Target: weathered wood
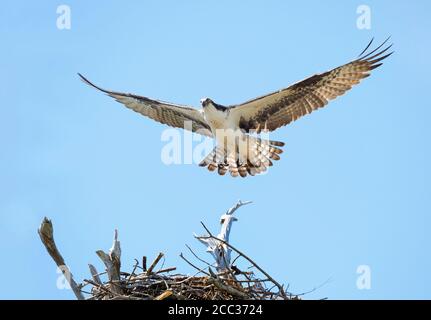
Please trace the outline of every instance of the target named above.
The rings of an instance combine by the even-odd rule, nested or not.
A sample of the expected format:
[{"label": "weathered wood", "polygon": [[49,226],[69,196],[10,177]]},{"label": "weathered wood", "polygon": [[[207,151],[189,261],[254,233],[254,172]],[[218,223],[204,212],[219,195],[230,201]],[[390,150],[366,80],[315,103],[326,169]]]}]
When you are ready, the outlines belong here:
[{"label": "weathered wood", "polygon": [[[233,221],[234,222],[239,220],[233,215],[237,209],[241,208],[240,207],[251,203],[251,201],[242,202],[240,199],[238,202],[225,213],[221,216],[220,220],[221,228],[220,232],[217,237],[199,236],[195,235],[195,238],[199,240],[202,243],[207,246],[207,251],[212,255],[216,262],[215,267],[218,272],[222,272],[225,270],[230,268],[231,262],[231,249],[226,243],[228,244]],[[222,239],[225,243],[217,240],[218,239]]]},{"label": "weathered wood", "polygon": [[64,259],[60,253],[55,243],[53,233],[53,226],[51,221],[45,217],[42,222],[38,230],[39,235],[42,242],[49,254],[63,274],[66,279],[75,295],[78,300],[86,300],[82,293],[79,286],[75,281],[69,267],[66,264]]},{"label": "weathered wood", "polygon": [[[111,249],[106,252],[101,249],[96,252],[106,267],[106,271],[99,273],[93,265],[89,264],[91,278],[84,280],[84,286],[88,284],[93,286],[91,292],[85,292],[82,286],[77,285],[70,276],[70,273],[56,247],[53,238],[52,226],[49,220],[38,230],[42,241],[55,262],[60,266],[70,284],[81,296],[85,293],[91,294],[90,300],[127,300],[202,299],[206,300],[223,299],[269,299],[273,300],[282,299],[292,299],[292,295],[286,292],[282,286],[270,276],[250,258],[229,243],[232,223],[238,219],[233,214],[238,208],[249,203],[240,201],[220,217],[221,230],[215,237],[205,225],[201,223],[208,235],[195,237],[204,244],[215,260],[214,264],[201,259],[188,245],[187,247],[196,259],[207,266],[206,270],[186,259],[181,252],[180,257],[197,271],[194,275],[172,274],[166,274],[177,269],[173,267],[169,268],[158,267],[164,255],[159,253],[147,270],[147,257],[142,258],[142,268],[139,265],[139,261],[135,259],[135,264],[131,272],[121,272],[121,249],[117,230],[115,230],[113,243]],[[235,265],[238,258],[246,259],[253,266],[243,272]],[[255,276],[255,270],[267,277],[260,279]],[[231,253],[238,253],[237,258],[231,260]],[[142,269],[142,273],[135,273],[138,268]],[[266,286],[267,282],[272,282],[273,286]],[[77,295],[78,300],[84,298]],[[204,276],[197,276],[200,272]]]},{"label": "weathered wood", "polygon": [[279,289],[279,293],[283,298],[287,298],[286,293],[282,285],[280,284],[250,258],[242,252],[227,242],[222,239],[216,237],[211,234],[204,224],[202,224],[209,234],[209,236],[205,237],[200,237],[204,240],[212,239],[216,241],[220,242],[224,244],[236,252],[242,257],[247,260],[257,269],[263,274]]},{"label": "weathered wood", "polygon": [[91,264],[88,264],[90,271],[91,274],[94,281],[99,284],[102,285],[102,282],[99,276],[99,273],[98,273],[96,268]]},{"label": "weathered wood", "polygon": [[160,252],[156,258],[146,272],[147,274],[147,275],[152,273],[154,269],[160,260],[164,255],[164,254]]},{"label": "weathered wood", "polygon": [[234,296],[238,297],[242,299],[248,299],[250,298],[246,293],[239,290],[231,286],[224,284],[213,271],[209,267],[209,271],[211,276],[208,280],[208,282],[214,285],[221,290],[222,290]]},{"label": "weathered wood", "polygon": [[113,244],[111,248],[107,254],[102,249],[95,252],[105,265],[109,280],[111,284],[111,291],[116,294],[120,295],[124,292],[119,284],[120,280],[121,256],[121,252],[120,241],[118,241],[118,232],[119,231],[115,230]]},{"label": "weathered wood", "polygon": [[147,258],[148,257],[144,256],[142,258],[142,268],[143,272],[146,272],[147,270]]}]

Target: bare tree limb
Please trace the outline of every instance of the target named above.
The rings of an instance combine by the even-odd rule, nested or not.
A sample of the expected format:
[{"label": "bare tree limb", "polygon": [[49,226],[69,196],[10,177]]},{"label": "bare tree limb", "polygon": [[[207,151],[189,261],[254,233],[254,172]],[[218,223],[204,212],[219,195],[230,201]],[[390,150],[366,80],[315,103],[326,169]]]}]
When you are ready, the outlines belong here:
[{"label": "bare tree limb", "polygon": [[91,274],[94,281],[99,284],[101,285],[102,283],[101,278],[100,280],[99,273],[98,274],[97,270],[92,264],[88,264],[90,271]]},{"label": "bare tree limb", "polygon": [[45,217],[42,222],[38,230],[39,235],[42,242],[51,257],[57,265],[62,272],[64,276],[68,282],[75,295],[78,300],[86,300],[82,293],[79,286],[75,281],[71,272],[69,268],[66,264],[55,243],[53,233],[53,226],[51,221]]},{"label": "bare tree limb", "polygon": [[[227,243],[229,240],[231,230],[233,222],[239,220],[233,215],[237,209],[245,205],[252,203],[251,201],[247,201],[243,202],[240,199],[236,204],[229,209],[221,216],[220,220],[221,228],[220,232],[216,238],[201,237],[196,235],[195,236],[200,242],[207,246],[207,252],[211,253],[216,262],[215,266],[218,272],[221,272],[229,268],[231,264],[231,249],[224,244],[217,241],[215,238],[222,239]],[[209,230],[206,231],[209,233]]]},{"label": "bare tree limb", "polygon": [[175,271],[176,269],[176,267],[168,267],[170,268],[161,269],[156,272],[156,274],[166,273],[168,272]]},{"label": "bare tree limb", "polygon": [[186,244],[186,246],[188,249],[193,255],[194,257],[195,255],[195,258],[204,263],[210,267],[212,266],[212,265],[198,256],[191,248],[191,247]]},{"label": "bare tree limb", "polygon": [[109,280],[110,280],[111,284],[112,291],[116,294],[120,295],[124,292],[119,284],[120,280],[121,256],[121,252],[120,243],[118,240],[118,232],[119,231],[115,230],[113,244],[111,248],[107,254],[101,250],[95,252],[105,265]]},{"label": "bare tree limb", "polygon": [[205,271],[202,269],[196,266],[188,260],[186,259],[182,253],[181,252],[179,256],[186,262],[191,266],[200,272],[209,276],[210,274]]},{"label": "bare tree limb", "polygon": [[225,213],[228,215],[232,215],[236,210],[242,206],[247,205],[252,203],[252,201],[244,201],[238,200],[238,202]]},{"label": "bare tree limb", "polygon": [[208,280],[208,282],[214,285],[221,290],[222,290],[234,296],[236,296],[242,299],[249,299],[250,297],[245,293],[231,286],[227,285],[224,284],[211,269],[210,267],[209,269],[209,273],[210,271],[211,276]]},{"label": "bare tree limb", "polygon": [[285,298],[287,298],[286,294],[282,285],[280,284],[250,258],[242,252],[230,244],[226,241],[222,239],[220,239],[212,235],[208,228],[207,228],[203,222],[201,222],[202,225],[209,235],[208,237],[199,237],[203,239],[207,238],[212,239],[219,241],[227,246],[250,262],[252,265],[268,278],[279,290],[281,295]]}]

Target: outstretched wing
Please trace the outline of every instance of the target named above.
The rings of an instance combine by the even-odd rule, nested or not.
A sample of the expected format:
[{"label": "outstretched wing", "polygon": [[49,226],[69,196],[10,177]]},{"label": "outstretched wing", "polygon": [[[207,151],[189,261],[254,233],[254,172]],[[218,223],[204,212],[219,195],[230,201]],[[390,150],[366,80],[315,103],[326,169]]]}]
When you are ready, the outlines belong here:
[{"label": "outstretched wing", "polygon": [[211,130],[205,119],[204,119],[202,110],[198,110],[190,107],[177,105],[132,94],[111,91],[100,88],[78,73],[83,82],[103,92],[112,97],[129,108],[160,123],[179,128],[187,129],[202,135],[212,136]]},{"label": "outstretched wing", "polygon": [[381,61],[391,55],[393,52],[385,54],[392,46],[392,44],[381,50],[389,38],[370,53],[366,53],[373,41],[370,42],[366,48],[360,55],[358,59],[327,72],[312,76],[289,87],[267,95],[253,99],[239,105],[232,106],[231,112],[239,119],[239,126],[246,131],[254,130],[259,131],[265,129],[271,131],[288,124],[305,115],[310,113],[315,110],[324,106],[331,100],[343,94],[357,84],[364,78],[368,77],[371,71],[381,65]]}]

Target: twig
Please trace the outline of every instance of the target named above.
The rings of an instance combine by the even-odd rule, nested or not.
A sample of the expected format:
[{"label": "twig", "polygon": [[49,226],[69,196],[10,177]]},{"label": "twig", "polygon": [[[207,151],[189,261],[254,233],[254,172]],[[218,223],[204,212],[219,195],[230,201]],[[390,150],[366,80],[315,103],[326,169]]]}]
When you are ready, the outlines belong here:
[{"label": "twig", "polygon": [[210,267],[209,269],[211,276],[208,280],[208,282],[214,285],[221,290],[225,291],[230,294],[234,296],[236,296],[242,299],[249,299],[249,296],[245,293],[237,289],[230,286],[226,285],[220,281],[220,280],[214,272],[213,272]]},{"label": "twig", "polygon": [[252,280],[254,279],[250,279],[246,280],[237,280],[237,282],[242,283],[259,283],[271,281],[270,279],[261,279],[263,280],[258,279]]},{"label": "twig", "polygon": [[142,258],[142,269],[145,273],[147,270],[147,258],[148,257],[144,256]]},{"label": "twig", "polygon": [[293,294],[292,292],[292,295],[298,297],[303,296],[307,294],[311,293],[321,288],[333,280],[332,279],[331,277],[329,278],[319,285],[308,291],[298,294]]},{"label": "twig", "polygon": [[160,252],[156,258],[148,269],[146,273],[147,273],[147,275],[151,274],[153,270],[160,260],[164,255],[164,254]]},{"label": "twig", "polygon": [[191,247],[186,244],[187,245],[185,245],[192,254],[200,261],[204,263],[210,267],[212,266],[212,265],[195,254],[195,253],[191,248]]},{"label": "twig", "polygon": [[210,274],[203,270],[199,268],[192,263],[184,257],[182,253],[180,253],[180,257],[185,261],[191,266],[197,270],[209,276]]},{"label": "twig", "polygon": [[94,281],[99,284],[102,285],[102,282],[99,276],[99,274],[96,269],[92,264],[88,264],[90,271],[91,274]]},{"label": "twig", "polygon": [[84,282],[88,283],[99,289],[100,289],[106,292],[111,295],[115,296],[116,294],[107,288],[103,285],[97,283],[91,280],[85,279],[84,278]]},{"label": "twig", "polygon": [[[197,269],[200,270],[193,275],[188,277],[187,277],[184,279],[176,283],[178,284],[182,284],[189,281],[194,279],[198,274],[204,272],[203,270]],[[192,266],[195,268],[197,267]],[[185,258],[183,257],[182,257],[183,259]],[[186,262],[188,262],[187,260]],[[181,255],[180,256],[181,258]]]},{"label": "twig", "polygon": [[159,274],[168,272],[175,271],[176,269],[176,267],[170,267],[168,268],[162,269],[156,272],[156,274]]},{"label": "twig", "polygon": [[173,295],[173,291],[168,289],[168,290],[165,291],[154,299],[155,300],[163,300],[168,298]]},{"label": "twig", "polygon": [[237,255],[237,257],[233,260],[231,264],[234,265],[237,260],[241,257],[241,255]]},{"label": "twig", "polygon": [[62,272],[64,276],[68,282],[78,300],[85,300],[85,298],[80,290],[79,286],[75,281],[71,272],[69,268],[66,264],[62,256],[58,250],[54,240],[53,233],[53,226],[51,221],[45,217],[42,222],[38,230],[39,235],[42,242],[51,257],[57,265]]},{"label": "twig", "polygon": [[201,222],[202,225],[209,235],[208,237],[200,237],[204,239],[207,238],[211,238],[215,240],[219,241],[229,247],[236,252],[242,256],[252,264],[263,274],[272,282],[273,282],[275,286],[279,289],[280,295],[281,293],[284,298],[288,298],[287,297],[282,285],[281,285],[274,279],[265,271],[250,258],[242,252],[227,242],[212,235],[208,228],[207,228],[203,222]]},{"label": "twig", "polygon": [[127,280],[127,283],[129,283],[131,279],[139,265],[139,262],[136,258],[135,260],[135,264],[133,269]]}]

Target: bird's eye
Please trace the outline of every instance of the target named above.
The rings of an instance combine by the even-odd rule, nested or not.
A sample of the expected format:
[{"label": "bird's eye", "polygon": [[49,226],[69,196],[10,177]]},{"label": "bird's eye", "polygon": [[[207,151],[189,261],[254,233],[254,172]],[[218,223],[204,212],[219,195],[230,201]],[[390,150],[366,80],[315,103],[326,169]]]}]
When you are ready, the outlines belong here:
[{"label": "bird's eye", "polygon": [[211,100],[208,98],[204,98],[206,99],[201,99],[201,104],[202,106],[206,106],[209,105],[209,104]]}]

